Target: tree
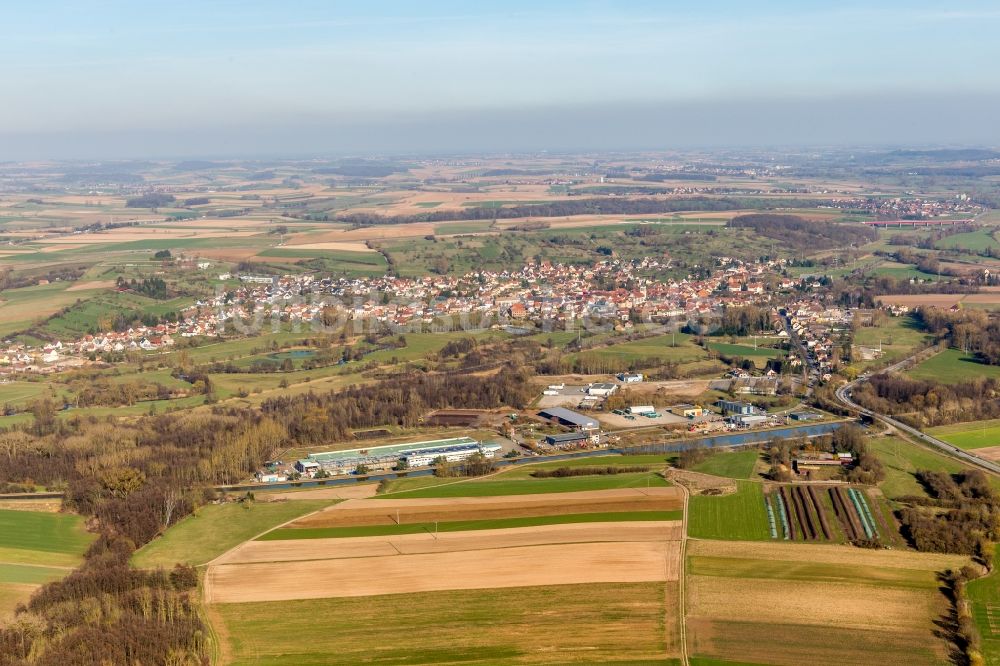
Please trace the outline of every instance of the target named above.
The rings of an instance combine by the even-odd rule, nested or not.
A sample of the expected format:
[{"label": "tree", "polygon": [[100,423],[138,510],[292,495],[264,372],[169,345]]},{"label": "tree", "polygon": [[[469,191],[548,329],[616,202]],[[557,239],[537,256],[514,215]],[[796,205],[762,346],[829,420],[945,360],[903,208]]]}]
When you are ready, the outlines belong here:
[{"label": "tree", "polygon": [[37,400],[32,403],[31,411],[34,419],[34,430],[37,435],[46,435],[52,433],[55,428],[56,409],[53,401],[48,397],[44,397]]}]

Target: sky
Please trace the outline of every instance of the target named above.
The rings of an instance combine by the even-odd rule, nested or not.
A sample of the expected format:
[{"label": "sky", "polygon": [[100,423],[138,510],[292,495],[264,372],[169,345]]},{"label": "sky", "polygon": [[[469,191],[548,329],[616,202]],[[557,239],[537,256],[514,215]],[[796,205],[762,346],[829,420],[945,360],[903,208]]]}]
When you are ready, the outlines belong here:
[{"label": "sky", "polygon": [[45,158],[262,157],[369,153],[653,149],[705,146],[849,145],[1000,145],[1000,4],[993,2],[858,2],[663,0],[656,2],[437,1],[377,2],[221,0],[38,0],[4,3],[0,31],[0,160]]}]

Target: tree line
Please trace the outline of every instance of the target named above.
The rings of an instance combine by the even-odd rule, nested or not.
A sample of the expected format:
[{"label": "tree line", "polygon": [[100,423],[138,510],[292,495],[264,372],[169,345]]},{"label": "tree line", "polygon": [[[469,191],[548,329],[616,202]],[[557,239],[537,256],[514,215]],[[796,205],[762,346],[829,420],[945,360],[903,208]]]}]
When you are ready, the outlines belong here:
[{"label": "tree line", "polygon": [[858,403],[872,411],[889,414],[916,427],[944,425],[964,421],[998,418],[1000,414],[1000,379],[976,377],[962,382],[948,384],[911,378],[903,374],[876,374],[855,388],[852,397]]}]

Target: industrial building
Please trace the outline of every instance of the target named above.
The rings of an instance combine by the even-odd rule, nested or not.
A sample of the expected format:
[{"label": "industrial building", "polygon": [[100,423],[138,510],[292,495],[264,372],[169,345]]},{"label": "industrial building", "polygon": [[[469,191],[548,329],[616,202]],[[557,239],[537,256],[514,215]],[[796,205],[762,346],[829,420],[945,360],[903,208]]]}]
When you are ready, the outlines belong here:
[{"label": "industrial building", "polygon": [[670,412],[678,416],[686,418],[695,418],[703,416],[706,411],[704,408],[698,405],[688,404],[678,404],[670,407]]},{"label": "industrial building", "polygon": [[606,397],[615,393],[618,389],[618,385],[613,383],[604,382],[602,383],[595,383],[588,386],[586,390],[587,395],[597,397]]},{"label": "industrial building", "polygon": [[321,469],[331,475],[353,473],[362,465],[370,472],[387,471],[396,468],[401,462],[410,467],[421,467],[431,465],[439,457],[451,462],[459,462],[479,453],[488,458],[494,458],[501,449],[500,444],[482,443],[468,437],[446,439],[435,440],[311,454],[306,458],[295,462],[295,469],[305,475],[313,476]]},{"label": "industrial building", "polygon": [[752,404],[740,401],[724,400],[720,400],[716,403],[725,415],[733,414],[746,415],[751,415],[756,413],[756,409]]},{"label": "industrial building", "polygon": [[617,376],[618,380],[624,384],[639,383],[643,382],[644,379],[644,375],[640,373],[619,373]]},{"label": "industrial building", "polygon": [[597,444],[600,440],[600,434],[595,431],[582,431],[578,432],[546,435],[545,440],[547,444],[558,447],[577,446],[585,446],[589,444]]},{"label": "industrial building", "polygon": [[542,417],[556,422],[561,425],[574,428],[578,430],[586,431],[599,429],[599,424],[598,420],[570,410],[562,407],[553,407],[541,410],[538,414]]}]

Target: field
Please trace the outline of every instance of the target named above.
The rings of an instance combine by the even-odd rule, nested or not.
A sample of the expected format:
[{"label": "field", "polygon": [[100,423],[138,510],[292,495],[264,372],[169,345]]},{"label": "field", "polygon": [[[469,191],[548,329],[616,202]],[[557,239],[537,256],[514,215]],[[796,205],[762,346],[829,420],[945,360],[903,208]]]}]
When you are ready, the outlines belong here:
[{"label": "field", "polygon": [[1000,663],[1000,576],[995,567],[991,573],[981,578],[969,582],[966,589],[969,599],[972,603],[972,612],[982,640],[982,646],[981,651],[987,663],[992,665]]},{"label": "field", "polygon": [[698,657],[743,663],[791,665],[803,664],[884,663],[937,664],[946,662],[949,646],[938,634],[936,623],[947,611],[947,601],[940,591],[936,573],[963,564],[964,557],[893,551],[871,551],[840,546],[770,543],[694,541],[688,543],[687,630],[690,652]]},{"label": "field", "polygon": [[[660,582],[547,586],[510,589],[448,591],[367,597],[218,605],[214,607],[231,642],[228,655],[234,665],[289,666],[372,663],[416,665],[450,663],[496,666],[562,663],[590,663],[669,664],[678,651],[676,584]],[[405,643],[384,637],[406,637]]]},{"label": "field", "polygon": [[738,480],[736,493],[717,496],[697,494],[691,496],[689,502],[689,518],[688,533],[691,537],[701,539],[760,540],[770,539],[767,513],[765,508],[763,491],[760,483]]},{"label": "field", "polygon": [[929,341],[929,337],[920,327],[916,320],[911,316],[889,317],[881,326],[859,328],[854,336],[853,344],[878,349],[880,345],[883,352],[882,358],[877,361],[854,363],[861,367],[867,367],[876,363],[883,364],[902,359],[910,355],[919,347]]},{"label": "field", "polygon": [[[205,598],[222,645],[223,660],[239,664],[261,654],[263,664],[357,663],[356,648],[387,663],[396,663],[398,647],[387,641],[356,643],[357,632],[399,625],[398,631],[417,631],[425,625],[436,628],[408,643],[406,663],[439,663],[443,655],[454,658],[467,652],[466,639],[481,647],[471,663],[553,663],[552,650],[559,651],[559,664],[599,660],[603,662],[672,659],[678,655],[677,602],[682,527],[681,493],[671,487],[578,492],[422,498],[403,492],[386,499],[348,499],[242,544],[212,562],[205,575]],[[491,652],[491,631],[468,633],[476,623],[453,626],[446,616],[425,612],[434,599],[467,599],[453,610],[459,614],[480,603],[517,604],[518,611],[482,617],[504,631],[503,652]],[[253,611],[275,603],[288,604],[276,626],[273,621],[267,634],[298,635],[296,608],[309,609],[311,625],[322,627],[320,641],[285,643],[260,650],[259,635],[247,623],[256,621]],[[617,623],[627,623],[631,631],[644,623],[635,599],[654,592],[656,618],[652,632],[606,658],[604,632]],[[359,620],[371,606],[386,609],[401,604],[424,609],[417,615],[396,613],[369,627]],[[541,646],[535,632],[556,621],[573,623],[574,631],[549,634]],[[347,626],[320,609],[358,609]],[[508,639],[520,622],[516,617],[533,618],[531,629],[514,643]],[[611,605],[592,603],[614,587],[621,592]],[[603,624],[592,637],[580,633],[591,621]],[[353,646],[337,651],[332,663],[326,643]],[[543,481],[523,479],[505,482],[533,487]],[[577,596],[567,604],[569,590]]]},{"label": "field", "polygon": [[75,515],[56,513],[0,509],[0,622],[6,619],[18,604],[26,601],[40,585],[63,577],[82,561],[82,555],[94,537],[84,530],[83,519]]},{"label": "field", "polygon": [[926,496],[926,491],[914,475],[918,470],[930,469],[952,473],[957,473],[969,468],[956,460],[923,447],[895,437],[872,438],[868,444],[879,456],[886,473],[886,479],[878,485],[887,499],[893,499],[909,495]]},{"label": "field", "polygon": [[757,462],[760,456],[758,451],[753,450],[745,451],[726,451],[714,452],[704,461],[694,466],[692,471],[718,476],[737,479],[749,479],[752,475]]},{"label": "field", "polygon": [[1000,366],[993,366],[980,363],[974,356],[955,349],[947,349],[925,360],[906,373],[916,379],[934,380],[946,383],[957,383],[977,377],[1000,378]]},{"label": "field", "polygon": [[453,532],[518,528],[550,525],[601,522],[679,521],[683,517],[680,510],[670,511],[654,511],[579,513],[496,519],[395,524],[365,525],[346,527],[314,528],[278,528],[260,537],[262,541],[399,535],[406,534],[437,534],[443,532]]},{"label": "field", "polygon": [[746,344],[735,344],[720,342],[708,342],[708,348],[728,357],[738,357],[752,360],[759,366],[763,366],[766,361],[770,359],[786,356],[787,352],[783,350],[761,346],[756,347]]},{"label": "field", "polygon": [[254,502],[249,508],[237,503],[203,506],[196,514],[186,517],[172,527],[162,536],[143,547],[134,555],[133,562],[137,567],[150,568],[160,566],[168,568],[179,562],[197,565],[206,563],[246,540],[280,524],[330,505],[331,500],[296,500],[280,502]]},{"label": "field", "polygon": [[624,473],[620,474],[536,479],[515,469],[483,479],[454,481],[443,479],[430,480],[422,478],[397,480],[391,483],[386,494],[379,495],[376,499],[390,499],[402,496],[414,498],[489,496],[594,491],[621,488],[633,488],[637,489],[663,487],[669,485],[661,475],[653,471],[640,473]]},{"label": "field", "polygon": [[965,450],[981,449],[1000,446],[1000,419],[968,422],[929,428],[925,432]]}]

